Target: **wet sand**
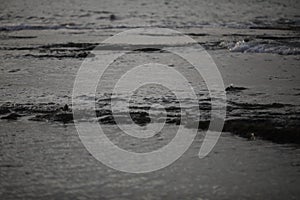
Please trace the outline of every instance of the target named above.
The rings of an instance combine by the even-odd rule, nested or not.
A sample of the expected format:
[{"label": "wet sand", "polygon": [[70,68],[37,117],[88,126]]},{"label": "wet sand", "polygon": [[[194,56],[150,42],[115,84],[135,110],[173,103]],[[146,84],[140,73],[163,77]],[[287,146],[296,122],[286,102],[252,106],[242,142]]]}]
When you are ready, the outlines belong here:
[{"label": "wet sand", "polygon": [[[0,199],[299,199],[300,165],[299,147],[300,79],[300,32],[299,1],[284,2],[275,0],[238,2],[224,0],[210,1],[161,1],[153,3],[146,1],[103,1],[100,6],[99,1],[63,1],[45,4],[31,0],[25,2],[16,0],[1,3],[0,28],[0,193]],[[202,78],[195,75],[192,67],[181,59],[159,50],[150,45],[144,49],[137,50],[115,61],[97,89],[96,99],[92,96],[82,96],[74,97],[86,104],[96,100],[96,110],[84,110],[80,122],[100,123],[104,127],[110,139],[120,147],[137,152],[148,152],[166,145],[172,138],[180,123],[184,125],[186,132],[192,129],[198,129],[197,137],[186,153],[172,165],[158,171],[146,174],[131,174],[119,172],[109,168],[97,161],[85,148],[81,142],[73,122],[72,107],[72,90],[77,71],[85,59],[95,57],[91,52],[101,42],[111,36],[129,29],[155,27],[175,29],[193,38],[199,44],[212,56],[223,78],[227,97],[227,117],[221,138],[211,153],[203,159],[198,159],[198,153],[210,119],[211,99]],[[166,125],[161,133],[141,142],[123,136],[117,128],[111,110],[111,102],[116,103],[129,98],[124,94],[112,100],[110,86],[131,66],[136,66],[148,62],[154,62],[164,64],[179,71],[188,78],[196,89],[198,99],[186,99],[182,108],[174,97],[159,89],[147,88],[136,94],[130,105],[132,119],[142,130],[151,122],[148,111],[153,104],[160,104],[166,108],[168,114],[161,118],[161,107],[153,109],[155,118],[166,120]],[[129,44],[106,44],[99,47],[99,51],[111,53],[120,52],[135,47]],[[132,124],[123,112],[123,108],[118,108],[117,113],[122,122],[130,128]],[[202,116],[195,114],[195,106],[199,107]],[[156,36],[146,34],[142,37],[152,37]],[[256,139],[251,141],[252,132]],[[181,110],[185,116],[179,115]]]},{"label": "wet sand", "polygon": [[[72,114],[60,110],[66,104],[70,105],[73,79],[82,59],[65,58],[61,60],[54,58],[48,59],[40,58],[34,59],[27,57],[20,59],[3,60],[1,79],[1,97],[2,101],[0,126],[1,134],[1,176],[0,197],[7,199],[54,199],[58,198],[71,199],[172,199],[176,198],[187,199],[297,199],[299,195],[299,147],[292,143],[299,143],[299,106],[298,102],[299,82],[297,63],[299,62],[297,56],[280,56],[269,54],[246,54],[230,52],[226,50],[218,50],[211,53],[216,61],[227,85],[233,84],[246,90],[232,89],[227,90],[228,108],[227,124],[224,130],[231,133],[223,133],[215,148],[206,158],[200,160],[197,155],[202,142],[200,135],[183,156],[170,166],[159,171],[148,174],[134,175],[118,172],[105,166],[96,160],[89,154],[80,141],[72,121]],[[169,141],[169,129],[176,128],[178,119],[176,106],[170,108],[168,128],[162,133],[163,137],[155,138],[139,147],[117,136],[110,110],[105,106],[110,97],[100,92],[98,101],[98,121],[107,126],[112,138],[119,146],[147,151],[155,144],[161,146]],[[207,125],[209,104],[209,98],[205,95],[200,102],[204,119],[200,121],[200,128],[205,129]],[[147,111],[147,101],[133,108],[138,114]],[[255,132],[257,139],[253,141],[230,134],[247,137],[250,132]],[[195,120],[190,127],[187,123],[185,128],[194,128],[199,122]],[[165,106],[174,106],[174,102],[168,100]],[[13,113],[18,114],[10,119],[4,119]],[[146,120],[138,117],[136,123]],[[12,68],[21,70],[11,72]],[[89,96],[83,98],[89,101]],[[23,62],[28,64],[20,66]],[[280,145],[275,143],[287,143]]]},{"label": "wet sand", "polygon": [[[299,148],[292,145],[279,145],[261,140],[251,141],[234,136],[228,133],[223,133],[217,145],[209,155],[203,159],[198,159],[198,153],[202,140],[201,131],[187,152],[178,160],[170,166],[158,171],[147,174],[129,174],[116,171],[105,166],[93,158],[84,147],[80,141],[73,125],[63,125],[59,123],[27,122],[1,122],[1,166],[1,183],[0,196],[6,199],[54,199],[58,198],[71,199],[88,199],[92,198],[101,199],[172,199],[176,198],[187,199],[270,199],[296,199],[299,195]],[[166,141],[175,127],[169,126],[161,135]],[[137,148],[130,140],[123,140],[126,146],[131,149]],[[117,130],[114,126],[108,125],[108,130],[112,135]],[[149,149],[151,141],[140,148]],[[156,137],[156,144],[165,142]],[[115,141],[122,142],[115,137]]]}]

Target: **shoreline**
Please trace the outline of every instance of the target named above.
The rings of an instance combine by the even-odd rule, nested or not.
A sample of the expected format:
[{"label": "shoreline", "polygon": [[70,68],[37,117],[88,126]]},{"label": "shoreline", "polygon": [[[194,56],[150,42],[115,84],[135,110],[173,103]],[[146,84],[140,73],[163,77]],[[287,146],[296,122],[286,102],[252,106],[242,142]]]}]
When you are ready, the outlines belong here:
[{"label": "shoreline", "polygon": [[[286,113],[285,115],[281,115],[280,118],[270,111],[264,115],[256,115],[253,113],[247,117],[247,116],[242,117],[230,116],[230,111],[238,110],[240,116],[242,116],[241,113],[248,113],[252,110],[261,110],[274,108],[277,109],[285,107],[292,107],[292,105],[286,105],[277,103],[269,104],[243,104],[231,103],[227,110],[228,113],[224,123],[223,132],[228,132],[249,139],[252,132],[256,138],[267,140],[280,144],[289,143],[300,144],[300,120],[297,116],[297,113]],[[55,122],[65,124],[74,124],[72,110],[67,106],[67,110],[62,110],[66,106],[53,103],[31,104],[17,104],[7,103],[0,106],[0,121],[15,121],[23,119],[30,121],[44,122],[51,123]],[[97,109],[96,111],[88,110],[79,111],[81,114],[80,119],[76,119],[79,123],[88,121],[108,125],[115,125],[116,123],[114,117],[118,117],[118,122],[125,124],[130,124],[134,123],[142,127],[152,122],[148,113],[150,107],[144,106],[145,107],[138,106],[140,107],[132,107],[130,113],[131,119],[128,119],[126,114],[122,112],[117,112],[114,116],[110,109]],[[182,125],[187,128],[198,128],[200,130],[207,130],[210,122],[210,112],[206,113],[204,118],[197,120],[196,116],[189,115],[181,116],[179,107],[170,107],[165,110],[167,110],[167,115],[163,116],[160,112],[151,116],[156,120],[154,123],[163,123],[177,125]],[[207,111],[210,107],[209,103],[204,103],[202,108],[200,103],[199,106],[201,111]],[[239,108],[235,107],[239,104]]]}]

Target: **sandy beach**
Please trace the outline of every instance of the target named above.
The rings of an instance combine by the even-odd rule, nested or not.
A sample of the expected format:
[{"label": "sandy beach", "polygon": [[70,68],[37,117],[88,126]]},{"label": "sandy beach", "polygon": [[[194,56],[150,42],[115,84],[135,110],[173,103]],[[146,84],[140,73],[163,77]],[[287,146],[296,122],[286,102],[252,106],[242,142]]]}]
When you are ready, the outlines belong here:
[{"label": "sandy beach", "polygon": [[[283,2],[274,0],[264,1],[155,1],[151,2],[145,1],[63,1],[59,2],[23,1],[4,1],[1,6],[0,27],[0,199],[299,199],[300,167],[299,147],[300,141],[299,122],[300,104],[299,100],[300,90],[299,66],[300,56],[300,4],[296,1]],[[87,59],[97,59],[94,52],[106,54],[120,53],[137,47],[129,43],[101,44],[104,40],[124,31],[134,29],[165,28],[175,30],[191,38],[209,54],[215,63],[223,79],[226,90],[226,118],[221,136],[213,150],[204,159],[199,159],[198,154],[211,118],[212,100],[202,77],[195,74],[195,69],[183,59],[149,45],[142,49],[136,49],[114,61],[99,82],[95,95],[74,96],[73,90],[78,71]],[[143,174],[124,173],[108,167],[94,158],[81,141],[74,123],[99,123],[106,132],[107,137],[116,145],[131,152],[150,152],[166,145],[173,139],[180,124],[185,134],[195,129],[197,133],[196,138],[186,152],[172,164],[160,170]],[[160,63],[183,74],[195,89],[197,99],[185,99],[180,105],[172,92],[152,86],[142,88],[131,97],[125,92],[114,98],[111,89],[118,79],[131,68],[145,63]],[[124,135],[116,124],[116,117],[131,131],[137,126],[140,131],[150,129],[165,122],[164,128],[151,138],[138,140]],[[175,48],[189,46],[171,38],[176,36],[153,34],[138,34],[134,39],[142,38],[153,39],[160,37],[160,45]],[[72,98],[83,104],[95,103],[95,109],[82,111],[82,117],[74,120]],[[124,113],[124,107],[118,107],[114,116],[111,107],[129,99],[130,119]],[[149,74],[140,74],[140,79],[147,79]],[[166,79],[175,79],[165,74]],[[200,116],[196,110],[196,106],[200,111]]]}]

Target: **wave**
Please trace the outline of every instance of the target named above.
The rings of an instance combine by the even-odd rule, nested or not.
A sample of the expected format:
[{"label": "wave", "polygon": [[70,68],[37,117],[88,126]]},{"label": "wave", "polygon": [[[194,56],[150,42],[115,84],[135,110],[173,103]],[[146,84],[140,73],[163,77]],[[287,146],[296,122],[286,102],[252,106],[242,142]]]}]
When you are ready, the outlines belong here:
[{"label": "wave", "polygon": [[285,43],[285,44],[273,42],[263,41],[251,41],[247,42],[243,40],[236,42],[231,48],[229,45],[229,50],[232,52],[251,53],[271,53],[283,55],[299,55],[300,53],[300,47],[298,46],[293,46],[288,44],[290,43]]},{"label": "wave", "polygon": [[[256,22],[229,22],[225,23],[207,22],[192,22],[194,23],[186,22],[180,22],[170,25],[169,24],[157,23],[155,25],[145,24],[131,24],[127,23],[121,24],[100,24],[96,21],[92,23],[85,23],[85,20],[81,22],[72,23],[48,24],[40,24],[39,22],[35,24],[36,22],[25,24],[27,23],[13,24],[9,24],[0,26],[0,31],[8,31],[31,30],[46,30],[69,29],[76,29],[74,30],[83,29],[88,29],[86,30],[95,29],[109,29],[144,28],[150,27],[169,28],[180,28],[178,29],[185,28],[197,28],[210,27],[217,28],[215,27],[238,29],[255,29],[278,30],[294,30],[296,31],[300,29],[300,23],[294,24],[293,25],[289,24],[281,24],[276,22],[262,23],[257,24]],[[104,17],[105,19],[109,19],[109,15],[108,17]],[[191,35],[193,36],[197,36],[199,35]],[[200,36],[203,36],[202,33]]]},{"label": "wave", "polygon": [[[229,22],[225,23],[205,22],[196,22],[192,23],[186,22],[179,22],[171,25],[158,23],[154,25],[140,24],[100,24],[96,21],[92,23],[88,23],[82,22],[72,23],[50,24],[30,24],[32,23],[26,24],[9,24],[0,26],[0,31],[10,31],[33,30],[57,30],[61,29],[82,30],[91,30],[114,29],[124,29],[139,28],[156,27],[161,28],[180,29],[184,29],[210,27],[214,28],[218,27],[222,28],[239,29],[256,29],[277,30],[289,30],[296,31],[300,29],[299,23],[295,24],[282,24],[275,22],[266,23],[248,22],[247,23],[243,22]],[[194,35],[192,32],[191,36],[206,36],[202,34],[198,35],[198,34]],[[109,19],[109,17],[104,17],[105,19]]]},{"label": "wave", "polygon": [[29,30],[55,30],[65,28],[68,26],[56,25],[29,25],[21,24],[19,25],[10,25],[2,26],[0,27],[0,31],[12,31]]},{"label": "wave", "polygon": [[[49,25],[34,25],[26,24],[10,25],[6,25],[0,26],[0,31],[13,31],[32,30],[57,30],[61,29],[80,30],[93,30],[112,29],[122,29],[139,28],[143,28],[152,27],[149,25],[150,26],[144,25],[100,25],[95,27],[90,25],[90,26],[83,24],[65,23],[67,24]],[[171,27],[164,26],[162,27],[169,28]]]}]

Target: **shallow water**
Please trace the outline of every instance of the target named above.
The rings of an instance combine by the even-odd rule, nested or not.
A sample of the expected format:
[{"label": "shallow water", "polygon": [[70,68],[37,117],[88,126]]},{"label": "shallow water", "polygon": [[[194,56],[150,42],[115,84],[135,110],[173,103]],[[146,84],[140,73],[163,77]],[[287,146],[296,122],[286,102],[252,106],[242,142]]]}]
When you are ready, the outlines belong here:
[{"label": "shallow water", "polygon": [[[186,27],[193,27],[210,25],[236,27],[259,26],[266,26],[273,27],[276,25],[288,25],[295,26],[299,25],[299,2],[294,0],[285,2],[277,0],[259,1],[255,0],[238,2],[227,0],[200,1],[192,0],[183,2],[181,1],[152,1],[151,3],[147,1],[101,1],[100,5],[98,1],[92,0],[83,3],[77,0],[73,1],[47,2],[39,2],[35,0],[25,1],[27,2],[16,0],[2,3],[1,5],[2,13],[1,19],[3,23],[2,27],[9,26],[12,30],[29,29],[35,26],[47,29],[56,28],[76,28],[80,30],[87,28],[118,27],[122,28],[127,27],[147,26]],[[116,16],[114,18],[110,17],[112,13]],[[18,27],[19,23],[23,25]]]},{"label": "shallow water", "polygon": [[[199,132],[197,138],[187,152],[178,160],[170,166],[158,171],[147,174],[131,174],[119,172],[106,167],[94,159],[83,146],[79,139],[75,128],[71,125],[65,126],[58,124],[52,124],[36,122],[17,122],[5,123],[1,122],[1,166],[1,183],[0,196],[6,199],[28,198],[33,199],[48,198],[83,199],[87,198],[116,199],[171,199],[175,198],[192,199],[263,199],[267,198],[278,199],[296,199],[299,195],[299,149],[289,145],[282,145],[261,141],[250,141],[224,133],[213,151],[203,159],[199,159],[197,154],[202,141],[202,133]],[[114,141],[130,149],[134,149],[138,146],[148,151],[155,146],[163,145],[172,134],[175,126],[168,126],[160,136],[143,144],[132,141],[120,136],[115,126],[109,125],[107,131],[114,135]]]}]

